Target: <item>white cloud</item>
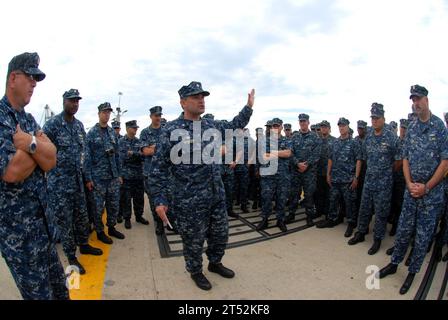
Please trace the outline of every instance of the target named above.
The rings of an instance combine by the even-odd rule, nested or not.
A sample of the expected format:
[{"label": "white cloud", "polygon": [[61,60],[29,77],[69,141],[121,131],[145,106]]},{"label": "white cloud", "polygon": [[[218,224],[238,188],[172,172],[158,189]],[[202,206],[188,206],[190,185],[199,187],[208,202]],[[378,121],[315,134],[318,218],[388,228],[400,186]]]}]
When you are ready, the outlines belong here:
[{"label": "white cloud", "polygon": [[28,110],[39,120],[45,103],[59,113],[62,93],[69,88],[79,88],[83,97],[79,117],[89,128],[97,119],[97,106],[105,100],[117,105],[119,91],[123,92],[122,105],[129,110],[122,121],[137,119],[142,129],[149,121],[149,107],[162,104],[167,118],[174,119],[180,112],[177,89],[192,80],[201,81],[212,94],[207,100],[207,109],[219,118],[231,119],[246,102],[248,90],[258,87],[256,104],[249,128],[263,126],[266,120],[275,116],[297,125],[297,116],[303,109],[310,113],[312,123],[325,119],[335,124],[339,116],[346,116],[353,122],[362,118],[368,121],[370,104],[375,101],[385,103],[387,121],[404,118],[410,110],[408,95],[410,85],[420,83],[430,90],[431,107],[434,113],[441,116],[448,98],[448,66],[445,62],[448,50],[444,45],[444,37],[448,28],[448,12],[446,2],[441,0],[417,1],[357,1],[353,0],[323,1],[304,0],[276,1],[147,1],[34,1],[29,0],[3,4],[0,26],[4,45],[0,54],[0,75],[6,75],[7,64],[14,55],[26,51],[38,51],[41,57],[41,67],[47,74],[47,79],[38,85]]}]

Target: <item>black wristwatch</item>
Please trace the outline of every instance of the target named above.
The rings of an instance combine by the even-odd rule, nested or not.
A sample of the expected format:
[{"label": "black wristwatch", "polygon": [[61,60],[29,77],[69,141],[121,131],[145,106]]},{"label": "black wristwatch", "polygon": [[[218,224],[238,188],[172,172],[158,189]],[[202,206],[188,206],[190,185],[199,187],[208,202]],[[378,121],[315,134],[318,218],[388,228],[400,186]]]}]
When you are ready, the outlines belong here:
[{"label": "black wristwatch", "polygon": [[31,154],[34,154],[36,152],[37,146],[36,138],[33,134],[32,139],[32,141],[29,146],[28,148],[28,152]]}]

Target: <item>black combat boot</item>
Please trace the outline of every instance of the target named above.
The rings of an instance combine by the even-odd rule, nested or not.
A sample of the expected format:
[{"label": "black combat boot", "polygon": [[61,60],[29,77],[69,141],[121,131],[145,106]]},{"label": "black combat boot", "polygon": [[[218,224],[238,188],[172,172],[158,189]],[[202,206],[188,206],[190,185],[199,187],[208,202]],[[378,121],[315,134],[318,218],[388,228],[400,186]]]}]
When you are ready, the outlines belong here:
[{"label": "black combat boot", "polygon": [[200,289],[208,291],[209,290],[212,288],[212,285],[204,275],[202,272],[201,273],[193,274],[191,274],[191,277],[195,283]]},{"label": "black combat boot", "polygon": [[149,221],[147,220],[142,216],[138,216],[137,218],[136,216],[136,222],[144,225],[149,225]]},{"label": "black combat boot", "polygon": [[172,232],[176,234],[178,234],[178,231],[175,223],[172,223],[172,229],[168,224],[166,227],[167,230]]},{"label": "black combat boot", "polygon": [[259,231],[266,229],[268,226],[268,218],[264,217],[263,217],[259,224],[257,225],[256,230]]},{"label": "black combat boot", "polygon": [[345,233],[344,236],[344,237],[349,238],[353,235],[354,230],[356,227],[356,225],[349,223]]},{"label": "black combat boot", "polygon": [[81,245],[80,248],[80,253],[85,255],[89,255],[100,256],[104,253],[103,252],[101,249],[92,247],[88,244],[84,245]]},{"label": "black combat boot", "polygon": [[116,227],[109,227],[108,229],[108,233],[110,237],[114,237],[118,239],[125,239],[125,238],[124,234],[121,233],[114,228]]},{"label": "black combat boot", "polygon": [[210,263],[209,263],[208,267],[208,271],[219,274],[220,275],[223,277],[228,278],[233,278],[235,275],[234,271],[231,270],[231,269],[224,267],[222,263],[216,263],[218,264]]},{"label": "black combat boot", "polygon": [[69,263],[69,265],[74,266],[78,268],[80,274],[83,275],[87,272],[85,270],[84,268],[77,259],[76,257],[73,259],[68,259]]},{"label": "black combat boot", "polygon": [[356,245],[357,243],[364,242],[365,240],[365,236],[364,234],[360,232],[356,232],[354,237],[348,241],[348,245]]},{"label": "black combat boot", "polygon": [[442,260],[443,262],[447,262],[448,260],[448,251],[443,258]]},{"label": "black combat boot", "polygon": [[234,218],[239,218],[239,215],[232,210],[234,209],[228,211],[228,216]]},{"label": "black combat boot", "polygon": [[386,253],[389,257],[390,256],[392,255],[394,251],[394,247],[390,247],[392,248],[387,249]]},{"label": "black combat boot", "polygon": [[379,271],[379,278],[382,279],[389,275],[395,274],[397,270],[398,266],[398,265],[390,263],[385,267]]},{"label": "black combat boot", "polygon": [[258,203],[255,201],[254,201],[252,206],[252,210],[257,210],[258,208]]},{"label": "black combat boot", "polygon": [[132,227],[132,225],[130,219],[125,219],[125,228],[127,229],[131,229]]},{"label": "black combat boot", "polygon": [[414,253],[414,247],[411,247],[410,253],[409,254],[405,262],[405,266],[409,267],[412,261],[413,251]]},{"label": "black combat boot", "polygon": [[343,216],[339,216],[335,223],[335,227],[336,226],[340,224],[344,223],[344,218]]},{"label": "black combat boot", "polygon": [[327,219],[325,219],[325,220],[317,222],[316,224],[316,228],[322,229],[325,228],[334,228],[338,222]]},{"label": "black combat boot", "polygon": [[120,224],[123,222],[123,218],[120,214],[117,218],[117,223]]},{"label": "black combat boot", "polygon": [[405,281],[400,289],[400,294],[403,295],[407,293],[411,286],[415,277],[415,273],[409,273]]},{"label": "black combat boot", "polygon": [[97,233],[97,239],[102,242],[106,244],[112,244],[113,242],[111,238],[104,233],[106,232],[99,232],[101,233]]},{"label": "black combat boot", "polygon": [[287,228],[284,221],[282,220],[278,220],[276,226],[283,232],[287,232]]},{"label": "black combat boot", "polygon": [[377,253],[380,248],[381,244],[381,240],[375,239],[374,238],[374,243],[370,249],[368,250],[368,254],[371,255],[373,255]]},{"label": "black combat boot", "polygon": [[249,213],[249,211],[247,207],[247,205],[242,205],[241,207],[241,211],[244,213]]},{"label": "black combat boot", "polygon": [[295,214],[291,214],[291,213],[286,217],[285,222],[288,224],[293,223],[295,220]]},{"label": "black combat boot", "polygon": [[309,227],[313,227],[315,224],[312,217],[311,216],[307,216],[306,220],[307,222],[307,226]]},{"label": "black combat boot", "polygon": [[397,231],[397,224],[393,223],[395,224],[392,224],[392,227],[389,234],[391,237],[395,236]]}]

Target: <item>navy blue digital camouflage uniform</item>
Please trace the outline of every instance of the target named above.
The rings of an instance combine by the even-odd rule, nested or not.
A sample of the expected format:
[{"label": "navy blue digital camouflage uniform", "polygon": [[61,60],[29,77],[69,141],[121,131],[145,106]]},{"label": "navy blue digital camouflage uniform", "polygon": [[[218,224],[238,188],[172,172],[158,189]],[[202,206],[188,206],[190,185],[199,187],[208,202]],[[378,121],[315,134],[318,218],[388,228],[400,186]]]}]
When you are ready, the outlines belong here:
[{"label": "navy blue digital camouflage uniform", "polygon": [[102,129],[98,123],[87,132],[86,145],[86,156],[84,170],[86,181],[90,181],[94,183],[93,191],[93,195],[95,207],[94,221],[96,233],[100,233],[104,231],[104,226],[102,219],[104,208],[106,208],[107,216],[107,227],[115,227],[118,214],[120,198],[120,184],[119,180],[120,174],[120,167],[118,143],[117,137],[110,125]]},{"label": "navy blue digital camouflage uniform", "polygon": [[[152,183],[150,176],[151,169],[153,158],[155,156],[144,156],[144,167],[143,171],[144,177],[144,188],[149,200],[151,212],[153,216],[154,221],[161,223],[161,221],[157,214],[155,210],[154,198],[151,196],[150,187]],[[146,128],[142,130],[140,136],[141,148],[148,147],[155,145],[155,153],[157,150],[161,145],[161,141],[162,127],[158,128],[153,128],[151,125]],[[170,209],[169,218],[171,222],[172,213]],[[167,187],[171,189],[171,184]],[[168,194],[168,200],[170,197]]]},{"label": "navy blue digital camouflage uniform", "polygon": [[332,186],[330,189],[330,206],[328,219],[334,222],[338,220],[338,203],[341,198],[344,200],[346,217],[349,224],[356,226],[357,220],[356,198],[357,194],[356,190],[351,190],[350,187],[356,174],[356,165],[357,161],[362,159],[361,149],[358,142],[351,138],[343,139],[339,138],[334,141],[330,147],[329,158],[332,162],[331,173],[330,171]]},{"label": "navy blue digital camouflage uniform", "polygon": [[358,232],[366,235],[373,212],[375,213],[374,236],[375,240],[383,240],[385,236],[387,224],[387,219],[390,213],[393,179],[393,164],[399,157],[398,137],[391,131],[383,128],[381,133],[378,137],[373,130],[368,133],[362,147],[362,157],[366,162],[367,170],[362,195],[359,215],[358,228]]},{"label": "navy blue digital camouflage uniform", "polygon": [[[168,193],[172,193],[172,206],[183,244],[183,252],[186,263],[186,270],[192,274],[202,273],[202,252],[205,239],[208,245],[206,253],[210,263],[219,263],[224,255],[228,239],[228,224],[225,199],[225,191],[221,177],[220,164],[173,164],[170,159],[170,153],[173,146],[178,145],[179,141],[170,141],[171,133],[178,128],[188,131],[188,137],[184,137],[182,141],[189,148],[202,152],[209,143],[205,141],[193,141],[193,121],[185,119],[182,113],[179,118],[168,123],[163,129],[160,148],[157,148],[153,161],[150,178],[152,182],[150,188],[156,206],[163,205],[168,205]],[[231,122],[206,119],[201,119],[201,137],[206,129],[215,128],[222,132],[226,129],[232,129],[243,128],[247,125],[252,114],[252,109],[246,105],[241,112]],[[173,187],[170,192],[169,183],[173,183]],[[189,157],[191,162],[192,155],[190,151]]]},{"label": "navy blue digital camouflage uniform", "polygon": [[[441,182],[421,198],[416,199],[411,196],[407,188],[405,192],[402,211],[399,220],[397,233],[395,241],[394,250],[391,260],[392,264],[398,264],[402,262],[406,253],[411,237],[415,232],[414,248],[409,269],[409,273],[419,273],[430,242],[433,237],[437,221],[443,209],[444,197],[444,184]],[[426,184],[431,179],[442,160],[448,160],[448,132],[442,120],[432,114],[428,122],[422,123],[419,119],[410,123],[403,147],[403,159],[408,160],[409,162],[411,177],[413,182]]]},{"label": "navy blue digital camouflage uniform", "polygon": [[[264,218],[268,218],[272,212],[272,201],[275,200],[275,209],[277,221],[285,221],[285,208],[289,193],[290,183],[290,157],[286,158],[278,158],[278,167],[275,172],[263,173],[263,169],[261,169],[273,164],[260,164],[261,190],[261,201],[262,209],[261,216]],[[283,136],[278,136],[275,134],[271,133],[270,137],[266,141],[266,153],[270,153],[272,151],[276,151],[291,150],[291,140]]]},{"label": "navy blue digital camouflage uniform", "polygon": [[[366,169],[366,165],[365,161],[362,161],[362,163],[359,177],[358,182],[357,194],[356,205],[357,212],[359,212],[360,205],[361,203],[362,193],[365,179]],[[364,128],[367,132],[367,124],[364,120],[360,120],[356,123],[358,128]],[[365,140],[365,136],[363,139],[359,136],[358,136],[353,139],[358,143],[360,149],[362,149],[362,146]]]},{"label": "navy blue digital camouflage uniform", "polygon": [[[322,214],[328,217],[329,210],[329,206],[330,190],[326,180],[330,146],[337,139],[330,135],[327,138],[321,137],[321,151],[316,173],[317,173],[316,189],[315,196],[315,200],[316,210],[318,214]],[[328,127],[329,125],[327,121]]]},{"label": "navy blue digital camouflage uniform", "polygon": [[132,214],[132,207],[133,207],[135,218],[142,217],[144,209],[144,184],[143,169],[144,157],[141,151],[141,141],[136,136],[132,139],[126,135],[119,140],[119,149],[121,169],[121,175],[123,179],[123,183],[122,187],[124,195],[124,202],[122,214],[124,219],[129,220]]},{"label": "navy blue digital camouflage uniform", "polygon": [[44,132],[57,148],[57,165],[47,174],[48,204],[48,209],[55,217],[60,229],[61,240],[64,252],[69,260],[74,260],[76,257],[76,249],[77,245],[87,245],[89,236],[89,223],[83,177],[83,168],[85,156],[85,147],[86,135],[83,124],[76,118],[71,122],[67,122],[64,118],[64,111],[46,122],[43,128]]},{"label": "navy blue digital camouflage uniform", "polygon": [[[226,161],[235,161],[234,144],[234,140],[229,138],[224,141],[221,148],[225,148],[225,154],[222,155],[222,163],[220,166],[221,176],[225,190],[226,206],[228,214],[233,213],[233,204],[234,182],[234,171]],[[213,120],[216,118],[211,114],[207,114],[201,117],[204,119],[209,119]],[[226,159],[226,154],[230,154],[230,151],[232,151],[232,159]]]},{"label": "navy blue digital camouflage uniform", "polygon": [[[289,213],[291,215],[295,215],[295,213],[298,208],[298,202],[303,187],[304,197],[303,205],[305,206],[307,218],[313,218],[315,214],[313,196],[316,189],[316,174],[317,166],[320,156],[320,152],[321,144],[320,139],[317,134],[311,131],[304,133],[301,131],[292,137],[292,143],[292,179],[291,184],[292,192],[290,200]],[[301,173],[298,170],[298,164],[302,162],[308,162],[308,168],[305,172]]]},{"label": "navy blue digital camouflage uniform", "polygon": [[[233,212],[233,202],[234,180],[234,169],[230,168],[229,164],[225,164],[226,158],[225,154],[222,157],[222,163],[220,167],[221,172],[221,176],[225,190],[226,203],[227,213],[229,213]],[[233,147],[233,142],[229,144],[229,149]],[[228,152],[227,148],[226,146],[226,151]]]},{"label": "navy blue digital camouflage uniform", "polygon": [[[389,222],[393,225],[393,229],[398,227],[398,222],[402,207],[406,185],[402,165],[398,170],[393,172],[393,185],[392,196],[391,209],[389,218]],[[402,160],[402,151],[404,143],[404,139],[399,138],[398,143],[399,150],[398,155],[396,158],[398,160]],[[406,126],[407,129],[407,123]]]},{"label": "navy blue digital camouflage uniform", "polygon": [[[123,183],[120,187],[120,197],[118,214],[117,218],[123,218],[123,212],[125,205],[125,192]],[[113,121],[111,124],[112,129],[114,129],[114,132],[117,138],[117,142],[118,141],[124,137],[121,134],[116,132],[115,129],[121,128],[120,124],[121,123],[117,121]]]},{"label": "navy blue digital camouflage uniform", "polygon": [[252,196],[254,203],[254,207],[252,207],[256,210],[260,206],[261,208],[261,178],[259,174],[259,167],[260,163],[259,161],[262,156],[262,151],[258,151],[263,148],[266,142],[266,137],[262,134],[258,134],[255,143],[255,163],[253,164],[254,178],[253,185],[251,190]]},{"label": "navy blue digital camouflage uniform", "polygon": [[[445,199],[444,221],[444,231],[442,240],[444,244],[448,245],[448,175],[445,175],[444,181]],[[444,114],[445,125],[448,125],[448,112]]]},{"label": "navy blue digital camouflage uniform", "polygon": [[[234,138],[234,154],[236,155],[239,151],[243,153],[242,155],[243,157],[236,166],[234,172],[234,187],[235,189],[237,202],[240,203],[242,208],[247,207],[248,200],[249,184],[250,180],[249,179],[249,147],[253,147],[254,142],[252,138],[245,136],[241,139],[243,140],[243,144],[241,147],[237,147],[237,138]],[[251,144],[251,146],[248,145]]]},{"label": "navy blue digital camouflage uniform", "polygon": [[[14,184],[0,181],[0,251],[9,268],[23,299],[30,300],[69,299],[68,291],[65,285],[65,275],[55,247],[54,241],[58,238],[55,217],[46,211],[47,203],[46,183],[43,171],[37,166],[32,174],[22,182]],[[18,123],[23,131],[34,134],[40,129],[32,115],[24,111],[18,112],[13,108],[5,95],[0,101],[0,175],[4,176],[8,164],[17,152],[13,140],[13,136],[16,132],[16,127]]]}]

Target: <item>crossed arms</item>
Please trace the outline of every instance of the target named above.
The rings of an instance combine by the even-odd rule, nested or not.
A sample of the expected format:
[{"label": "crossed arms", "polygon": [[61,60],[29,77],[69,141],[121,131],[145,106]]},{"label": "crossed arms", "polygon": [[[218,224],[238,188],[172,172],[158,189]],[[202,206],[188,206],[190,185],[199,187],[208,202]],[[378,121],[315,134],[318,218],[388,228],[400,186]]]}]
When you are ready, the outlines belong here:
[{"label": "crossed arms", "polygon": [[5,182],[12,183],[17,183],[23,181],[32,174],[36,167],[39,166],[43,171],[47,172],[56,166],[56,148],[46,135],[40,130],[36,133],[36,150],[34,154],[29,154],[29,147],[32,141],[32,136],[21,129],[19,124],[16,126],[16,132],[13,136],[13,141],[16,151],[13,157],[9,162],[6,168],[5,173],[2,178]]}]

